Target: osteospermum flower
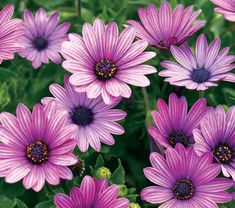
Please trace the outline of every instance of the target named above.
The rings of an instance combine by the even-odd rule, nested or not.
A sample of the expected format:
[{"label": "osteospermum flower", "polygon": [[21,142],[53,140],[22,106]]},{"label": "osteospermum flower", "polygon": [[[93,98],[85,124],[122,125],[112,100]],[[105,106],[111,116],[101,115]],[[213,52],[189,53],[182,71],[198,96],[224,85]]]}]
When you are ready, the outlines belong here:
[{"label": "osteospermum flower", "polygon": [[10,60],[14,58],[14,52],[18,52],[22,50],[23,49],[23,45],[19,42],[19,37],[21,37],[24,33],[23,24],[22,20],[18,19],[11,19],[13,15],[14,11],[14,7],[13,5],[9,5],[4,8],[4,9],[0,11],[0,62],[1,64],[3,60]]},{"label": "osteospermum flower", "polygon": [[197,89],[198,90],[205,90],[210,87],[217,86],[216,82],[220,81],[220,80],[224,81],[235,82],[235,74],[230,72],[235,66],[234,64],[232,64],[235,60],[235,55],[228,55],[229,51],[229,47],[220,50],[221,41],[217,38],[213,40],[209,46],[208,45],[206,38],[204,34],[203,34],[198,37],[196,44],[196,50],[194,55],[191,49],[186,44],[180,48],[176,46],[171,46],[171,52],[174,57],[178,63],[170,61],[164,61],[160,64],[167,69],[160,72],[159,75],[168,78],[164,79],[171,84],[177,86],[183,86],[191,90]]},{"label": "osteospermum flower", "polygon": [[84,24],[82,31],[83,37],[76,34],[69,34],[69,41],[64,42],[62,46],[62,54],[66,60],[62,65],[65,69],[73,74],[70,78],[70,83],[75,86],[77,91],[82,92],[87,92],[88,98],[96,98],[101,94],[106,104],[111,104],[115,98],[121,96],[127,98],[131,96],[131,88],[126,84],[131,84],[137,86],[144,87],[149,85],[149,81],[145,75],[148,74],[155,73],[156,69],[153,66],[142,64],[157,55],[153,52],[143,52],[148,45],[147,41],[137,41],[133,43],[135,36],[135,29],[128,27],[119,35],[117,23],[112,22],[107,25],[100,19],[96,19],[93,26],[87,23]]},{"label": "osteospermum flower", "polygon": [[158,11],[154,5],[149,5],[147,9],[141,8],[138,11],[139,16],[141,23],[134,20],[129,20],[128,23],[132,25],[137,31],[137,37],[143,40],[146,40],[150,44],[160,49],[169,49],[171,45],[180,45],[188,39],[204,25],[206,21],[200,21],[194,24],[195,21],[201,12],[201,9],[193,13],[193,6],[189,6],[185,10],[182,4],[177,5],[173,12],[168,2],[169,1],[164,0]]},{"label": "osteospermum flower", "polygon": [[200,123],[200,128],[194,130],[193,132],[196,143],[194,147],[197,153],[202,154],[209,151],[213,155],[218,166],[221,167],[223,174],[227,177],[231,176],[235,182],[235,122],[235,106],[231,107],[226,113],[222,106],[218,106],[215,110],[211,111]]},{"label": "osteospermum flower", "polygon": [[152,114],[154,120],[154,124],[148,128],[148,131],[154,140],[158,142],[166,148],[171,146],[174,147],[177,143],[181,143],[185,146],[187,146],[194,143],[193,134],[193,129],[199,126],[200,120],[204,117],[208,110],[206,106],[207,104],[206,99],[199,99],[191,108],[188,113],[187,101],[185,97],[178,98],[175,94],[171,93],[169,97],[169,102],[168,106],[162,98],[157,101],[157,111],[153,111]]},{"label": "osteospermum flower", "polygon": [[220,14],[224,15],[224,18],[230,21],[235,22],[235,0],[222,0],[224,1],[218,0],[209,0],[213,3],[219,7],[214,9],[215,11],[216,12]]},{"label": "osteospermum flower", "polygon": [[60,193],[55,195],[54,200],[57,208],[93,208],[128,208],[129,204],[128,200],[124,198],[118,198],[119,188],[118,186],[113,184],[110,187],[107,179],[104,179],[98,180],[86,175],[82,180],[80,188],[76,187],[73,188],[70,193],[70,196]]},{"label": "osteospermum flower", "polygon": [[192,147],[185,149],[182,144],[177,144],[175,149],[170,147],[166,151],[166,158],[157,153],[151,153],[150,158],[152,166],[144,169],[144,173],[147,178],[156,185],[145,188],[141,191],[141,199],[154,204],[163,203],[159,208],[197,208],[201,207],[206,208],[218,208],[217,203],[225,203],[232,200],[232,194],[226,191],[233,186],[233,180],[222,178],[217,178],[220,172],[220,168],[215,164],[214,165],[212,155],[207,153],[200,156],[198,156]]},{"label": "osteospermum flower", "polygon": [[57,64],[61,64],[61,57],[59,53],[61,49],[62,42],[68,39],[66,34],[70,27],[70,23],[66,22],[58,26],[59,16],[58,12],[48,15],[43,8],[37,10],[35,17],[33,15],[30,11],[26,10],[24,12],[24,20],[26,33],[21,39],[22,44],[25,46],[25,50],[24,50],[18,54],[22,57],[24,57],[28,60],[31,61],[34,68],[39,68],[42,63],[47,64],[49,63],[49,59]]},{"label": "osteospermum flower", "polygon": [[25,105],[21,104],[18,105],[16,111],[16,116],[6,112],[0,114],[0,177],[5,177],[5,181],[8,183],[14,183],[23,179],[23,184],[26,189],[30,189],[31,188],[37,192],[41,190],[45,183],[45,181],[52,185],[58,185],[61,179],[71,180],[73,176],[71,171],[67,166],[74,165],[77,161],[77,157],[71,153],[76,143],[75,139],[70,139],[74,133],[75,129],[73,125],[66,125],[67,117],[67,112],[63,111],[57,111],[55,102],[52,102],[45,107],[39,104],[34,107],[32,113],[29,110]]},{"label": "osteospermum flower", "polygon": [[118,102],[120,100],[116,100],[112,105],[106,105],[103,100],[101,96],[93,99],[89,99],[86,93],[82,93],[76,92],[73,86],[69,82],[69,78],[65,76],[64,82],[65,88],[63,88],[57,84],[53,84],[49,87],[51,92],[55,98],[51,98],[49,97],[42,99],[42,103],[46,105],[48,103],[52,100],[56,101],[58,105],[58,108],[67,111],[69,115],[68,122],[76,125],[76,131],[74,135],[77,141],[77,144],[81,151],[84,152],[88,150],[89,144],[97,151],[100,151],[101,146],[101,142],[102,142],[108,145],[112,145],[116,142],[111,134],[119,135],[124,133],[124,130],[121,125],[117,124],[116,121],[123,119],[127,115],[124,111],[116,109],[112,109]]}]

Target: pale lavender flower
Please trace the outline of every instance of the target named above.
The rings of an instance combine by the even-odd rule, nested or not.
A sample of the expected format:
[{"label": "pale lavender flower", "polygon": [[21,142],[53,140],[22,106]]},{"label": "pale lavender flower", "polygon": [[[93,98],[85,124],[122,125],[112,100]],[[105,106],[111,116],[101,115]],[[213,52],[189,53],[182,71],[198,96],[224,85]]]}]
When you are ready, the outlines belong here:
[{"label": "pale lavender flower", "polygon": [[222,81],[235,82],[235,74],[231,72],[235,68],[235,64],[231,64],[235,61],[235,55],[228,55],[229,51],[229,47],[225,48],[220,51],[221,42],[219,38],[214,39],[209,46],[206,38],[204,34],[203,34],[198,37],[196,44],[195,55],[186,43],[183,47],[171,46],[171,52],[177,62],[169,61],[164,61],[160,64],[167,69],[160,72],[159,71],[159,75],[163,77],[168,77],[164,80],[175,86],[183,86],[191,90],[199,90],[201,91],[206,90],[210,87],[218,86],[217,82]]}]

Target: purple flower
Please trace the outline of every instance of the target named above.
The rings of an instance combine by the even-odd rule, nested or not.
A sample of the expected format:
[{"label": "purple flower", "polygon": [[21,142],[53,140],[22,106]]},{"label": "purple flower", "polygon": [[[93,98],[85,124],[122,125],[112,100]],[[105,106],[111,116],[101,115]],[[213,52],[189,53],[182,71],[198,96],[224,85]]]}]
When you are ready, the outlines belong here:
[{"label": "purple flower", "polygon": [[231,107],[226,113],[222,106],[218,106],[215,110],[211,111],[208,115],[204,117],[200,124],[200,128],[194,130],[193,132],[196,143],[195,143],[194,147],[196,151],[199,155],[209,151],[213,155],[218,167],[221,167],[223,174],[227,177],[231,176],[235,182],[235,106]]},{"label": "purple flower", "polygon": [[28,60],[31,61],[34,68],[39,68],[42,63],[47,64],[49,63],[49,59],[57,64],[61,64],[61,57],[59,53],[61,50],[61,46],[62,42],[68,39],[66,34],[70,27],[70,23],[66,22],[58,26],[59,16],[58,12],[53,13],[49,17],[43,8],[37,10],[35,17],[33,15],[30,11],[26,10],[24,12],[24,18],[25,28],[26,32],[24,36],[21,40],[25,47],[25,50],[24,50],[18,54],[22,57],[24,57]]},{"label": "purple flower", "polygon": [[173,12],[168,2],[169,1],[163,1],[158,11],[154,5],[149,5],[147,9],[141,8],[138,11],[139,16],[141,23],[134,20],[127,21],[137,30],[137,37],[143,40],[147,40],[149,44],[154,46],[160,49],[169,49],[171,45],[180,45],[188,39],[204,25],[206,21],[200,21],[194,24],[195,21],[201,12],[201,9],[193,13],[193,6],[189,6],[185,10],[182,4],[177,5]]},{"label": "purple flower", "polygon": [[73,178],[72,173],[67,166],[74,165],[77,161],[77,157],[71,153],[76,144],[75,140],[70,138],[74,133],[75,129],[73,125],[66,125],[67,117],[67,112],[56,110],[56,102],[52,102],[45,107],[39,104],[34,106],[32,113],[29,110],[25,105],[21,104],[18,105],[16,111],[16,116],[6,112],[0,114],[0,177],[5,177],[5,181],[8,183],[14,183],[23,179],[23,184],[26,189],[30,189],[31,188],[37,192],[41,190],[45,183],[45,181],[52,185],[58,185],[60,182],[60,178],[70,180]]},{"label": "purple flower", "polygon": [[218,0],[209,0],[213,3],[219,7],[214,9],[215,11],[216,12],[220,14],[224,15],[224,18],[230,21],[235,22],[235,0],[222,0],[224,1]]},{"label": "purple flower", "polygon": [[121,125],[120,125],[115,122],[125,118],[126,114],[123,110],[113,109],[111,108],[118,104],[119,99],[115,101],[112,105],[106,105],[103,100],[101,96],[93,99],[89,99],[85,93],[80,93],[75,91],[74,87],[69,83],[69,78],[65,76],[64,82],[65,88],[63,88],[57,84],[53,84],[49,87],[51,92],[55,98],[48,97],[42,99],[42,103],[46,105],[46,104],[51,102],[51,100],[55,100],[58,104],[58,108],[67,111],[69,115],[67,123],[76,124],[76,130],[74,136],[72,136],[76,138],[79,149],[83,152],[87,151],[89,147],[89,143],[96,151],[100,151],[102,142],[108,145],[112,145],[116,142],[111,134],[121,135],[125,132]]},{"label": "purple flower", "polygon": [[200,120],[204,117],[208,110],[207,106],[206,108],[207,103],[206,99],[199,99],[191,108],[189,112],[187,112],[187,102],[185,97],[178,98],[175,94],[171,93],[169,97],[169,103],[168,107],[166,103],[163,99],[159,99],[157,103],[157,107],[158,111],[153,111],[152,114],[154,121],[155,125],[148,127],[148,131],[154,140],[158,142],[165,147],[174,147],[177,143],[181,143],[185,146],[187,146],[194,143],[193,134],[193,129],[199,126]]},{"label": "purple flower", "polygon": [[174,57],[178,63],[170,61],[164,61],[160,64],[167,69],[160,72],[159,75],[168,78],[164,79],[171,84],[177,86],[184,86],[188,89],[193,90],[195,89],[200,90],[205,90],[210,87],[217,86],[216,82],[222,80],[224,81],[235,82],[235,74],[230,72],[235,66],[235,65],[231,63],[235,61],[235,55],[228,55],[229,51],[229,47],[220,50],[221,41],[217,38],[213,40],[209,46],[208,45],[206,38],[204,33],[197,38],[195,56],[189,46],[185,44],[181,48],[176,46],[171,46],[171,52]]},{"label": "purple flower", "polygon": [[210,153],[206,153],[201,156],[198,156],[192,147],[185,149],[182,144],[177,144],[175,149],[170,147],[166,151],[166,158],[157,153],[152,153],[150,156],[152,167],[148,167],[144,169],[144,173],[147,178],[158,186],[152,186],[142,189],[141,196],[142,199],[153,204],[163,203],[160,208],[213,208],[218,208],[217,203],[225,203],[232,200],[232,194],[225,191],[234,185],[232,180],[221,178],[216,178],[220,172],[220,168],[215,164],[213,164],[213,159]]},{"label": "purple flower", "polygon": [[1,64],[3,60],[10,60],[14,58],[14,52],[18,52],[22,50],[24,48],[22,44],[19,41],[19,37],[21,37],[24,33],[23,24],[22,20],[18,19],[11,19],[13,15],[14,11],[14,7],[13,5],[9,5],[4,8],[4,9],[0,11],[0,64]]},{"label": "purple flower", "polygon": [[157,55],[153,52],[143,52],[148,45],[146,41],[137,41],[133,43],[135,36],[135,30],[130,27],[126,28],[119,36],[118,26],[113,21],[106,26],[101,19],[96,19],[93,26],[87,23],[84,24],[82,31],[83,37],[76,34],[69,34],[69,41],[63,43],[62,48],[62,54],[66,60],[62,64],[65,69],[74,74],[69,78],[70,83],[76,87],[76,91],[81,92],[87,92],[88,98],[92,99],[102,95],[105,103],[110,105],[115,99],[115,98],[120,96],[128,98],[131,96],[131,89],[127,84],[143,87],[150,85],[148,78],[144,75],[154,73],[157,71],[153,66],[142,64]]},{"label": "purple flower", "polygon": [[70,196],[65,195],[60,193],[55,195],[54,200],[57,208],[94,208],[92,207],[99,208],[128,208],[129,204],[128,200],[124,198],[118,198],[119,188],[117,185],[113,185],[109,186],[108,180],[106,179],[97,180],[89,176],[85,176],[82,181],[81,184],[80,188],[76,187],[73,188],[70,193]]}]

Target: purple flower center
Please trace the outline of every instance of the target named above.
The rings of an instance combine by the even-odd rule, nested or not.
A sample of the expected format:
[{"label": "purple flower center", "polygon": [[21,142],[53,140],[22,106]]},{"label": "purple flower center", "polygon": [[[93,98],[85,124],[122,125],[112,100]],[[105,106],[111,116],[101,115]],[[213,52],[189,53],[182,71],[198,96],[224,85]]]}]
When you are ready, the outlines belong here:
[{"label": "purple flower center", "polygon": [[90,109],[86,107],[80,106],[79,107],[75,107],[71,113],[71,118],[73,123],[78,125],[79,126],[85,126],[90,124],[91,123],[92,123],[94,115],[91,109]]},{"label": "purple flower center", "polygon": [[228,145],[224,144],[221,144],[217,146],[216,147],[213,151],[213,155],[217,158],[220,163],[225,164],[229,163],[232,159],[233,155],[233,151],[232,150]]},{"label": "purple flower center", "polygon": [[26,155],[29,160],[34,164],[41,164],[48,160],[48,155],[49,153],[47,145],[40,140],[38,140],[26,147]]},{"label": "purple flower center", "polygon": [[188,139],[184,134],[183,132],[179,131],[174,131],[169,137],[169,142],[173,148],[174,147],[176,147],[174,146],[178,143],[184,144],[182,145],[186,146],[188,145]]},{"label": "purple flower center", "polygon": [[112,79],[115,74],[117,70],[116,66],[111,62],[113,61],[106,60],[102,60],[98,62],[95,66],[95,73],[98,79],[102,81],[106,81],[107,80]]},{"label": "purple flower center", "polygon": [[194,69],[191,75],[191,77],[194,82],[201,83],[208,81],[210,77],[210,72],[207,70],[203,68],[197,68],[199,69]]},{"label": "purple flower center", "polygon": [[176,198],[181,200],[185,200],[189,199],[194,195],[195,191],[195,189],[193,183],[192,184],[191,180],[185,179],[181,179],[177,181],[173,187],[173,191]]},{"label": "purple flower center", "polygon": [[48,44],[48,40],[43,37],[37,37],[33,40],[33,44],[35,48],[39,51],[41,51],[45,49],[46,47],[47,49]]}]

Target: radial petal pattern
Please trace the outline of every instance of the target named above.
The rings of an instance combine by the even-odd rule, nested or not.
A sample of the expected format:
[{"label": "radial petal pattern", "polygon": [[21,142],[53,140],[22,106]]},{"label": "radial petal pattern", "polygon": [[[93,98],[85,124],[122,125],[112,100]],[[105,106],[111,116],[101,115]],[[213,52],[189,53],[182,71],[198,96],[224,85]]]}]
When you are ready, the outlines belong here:
[{"label": "radial petal pattern", "polygon": [[150,82],[145,75],[155,73],[156,69],[149,65],[143,64],[157,55],[153,52],[143,52],[149,44],[145,41],[140,40],[133,43],[135,36],[135,29],[128,27],[119,35],[118,26],[113,21],[107,25],[100,19],[96,19],[93,26],[87,23],[84,24],[82,31],[83,38],[76,34],[69,34],[69,41],[64,42],[62,46],[62,54],[66,60],[62,64],[66,70],[72,73],[72,75],[69,80],[71,84],[75,86],[77,92],[87,92],[88,99],[96,98],[102,95],[105,103],[110,104],[118,97],[124,97],[129,98],[131,95],[131,88],[127,85],[129,84],[141,87],[149,86]]},{"label": "radial petal pattern", "polygon": [[194,145],[196,152],[200,155],[206,152],[210,152],[214,157],[215,160],[225,176],[227,177],[231,176],[235,182],[235,106],[231,107],[226,113],[222,106],[218,106],[215,110],[211,111],[200,123],[200,128],[195,129],[193,132],[195,138],[196,144]]},{"label": "radial petal pattern", "polygon": [[152,167],[148,167],[144,169],[144,174],[151,182],[155,184],[154,186],[147,187],[142,190],[141,195],[142,200],[144,200],[153,204],[158,204],[163,203],[159,208],[197,208],[201,207],[206,208],[218,208],[218,203],[225,203],[232,200],[232,194],[226,191],[234,185],[233,181],[229,179],[217,178],[220,172],[220,168],[215,164],[213,164],[213,157],[208,153],[198,156],[192,147],[185,149],[182,144],[177,144],[175,149],[171,147],[167,148],[166,153],[166,158],[157,153],[151,153],[150,160]]},{"label": "radial petal pattern", "polygon": [[167,106],[166,102],[162,99],[157,100],[157,111],[153,111],[152,113],[154,124],[148,128],[148,131],[154,140],[162,145],[167,148],[171,146],[174,147],[178,142],[186,146],[192,145],[194,142],[193,133],[193,129],[199,126],[200,120],[205,116],[208,111],[206,99],[199,99],[191,108],[188,113],[187,101],[185,97],[178,98],[175,94],[171,93],[169,97],[169,102]]},{"label": "radial petal pattern", "polygon": [[61,58],[60,54],[62,42],[66,41],[68,38],[66,34],[70,27],[70,23],[66,22],[58,26],[59,18],[59,13],[57,12],[48,15],[44,9],[41,8],[36,11],[35,17],[29,10],[24,10],[24,24],[26,32],[24,36],[20,39],[25,48],[22,52],[19,53],[20,56],[25,58],[30,61],[31,61],[34,68],[39,68],[42,63],[48,64],[50,60],[57,64],[61,64]]},{"label": "radial petal pattern", "polygon": [[164,61],[160,63],[165,69],[158,74],[163,77],[168,77],[164,80],[175,86],[183,86],[191,90],[199,90],[201,91],[206,90],[210,87],[218,86],[217,82],[222,81],[235,82],[235,74],[231,72],[235,67],[235,64],[232,63],[235,61],[235,55],[228,55],[229,51],[229,47],[220,50],[221,42],[219,38],[214,39],[209,45],[206,38],[204,34],[203,34],[198,37],[196,44],[196,49],[194,54],[187,44],[181,47],[173,46],[171,48],[171,52],[177,62],[169,61]]},{"label": "radial petal pattern", "polygon": [[118,198],[119,188],[118,186],[113,184],[114,185],[109,186],[107,179],[105,179],[97,180],[89,176],[85,176],[82,181],[80,188],[76,187],[73,188],[70,193],[70,197],[64,194],[56,194],[54,200],[57,208],[95,208],[128,208],[129,206],[129,202],[127,199],[123,198]]},{"label": "radial petal pattern", "polygon": [[76,144],[75,140],[70,138],[74,133],[75,129],[74,125],[66,125],[67,116],[67,112],[57,110],[56,103],[53,101],[45,107],[39,104],[34,107],[32,113],[29,110],[25,105],[21,104],[18,105],[16,111],[16,116],[6,112],[0,113],[0,177],[5,177],[5,181],[8,183],[14,183],[23,179],[23,184],[26,189],[32,189],[37,192],[42,189],[46,181],[52,185],[58,185],[61,179],[71,180],[73,176],[71,170],[66,166],[71,166],[77,162],[77,157],[71,153]]},{"label": "radial petal pattern", "polygon": [[120,99],[115,100],[112,105],[106,105],[100,96],[96,98],[89,99],[86,93],[76,92],[73,85],[71,85],[69,81],[69,77],[64,77],[64,88],[57,84],[53,84],[50,86],[50,90],[54,97],[47,97],[42,99],[42,103],[46,105],[53,100],[58,104],[58,109],[61,109],[67,111],[69,116],[66,123],[76,124],[76,130],[73,136],[77,141],[77,145],[82,152],[88,151],[89,145],[97,151],[100,151],[101,147],[101,142],[108,145],[112,145],[116,142],[111,134],[119,135],[123,134],[124,130],[122,126],[115,122],[125,118],[126,114],[124,111],[112,108],[119,103]]},{"label": "radial petal pattern", "polygon": [[164,0],[161,5],[159,10],[153,5],[149,5],[147,9],[141,8],[138,11],[139,16],[141,23],[137,21],[133,20],[129,20],[128,23],[132,25],[137,31],[136,36],[140,39],[148,41],[149,44],[154,46],[160,49],[170,49],[170,45],[180,45],[192,36],[205,24],[205,21],[200,21],[194,24],[195,21],[202,11],[200,10],[193,12],[193,6],[189,6],[185,10],[182,4],[177,5],[173,12],[168,1]]}]

